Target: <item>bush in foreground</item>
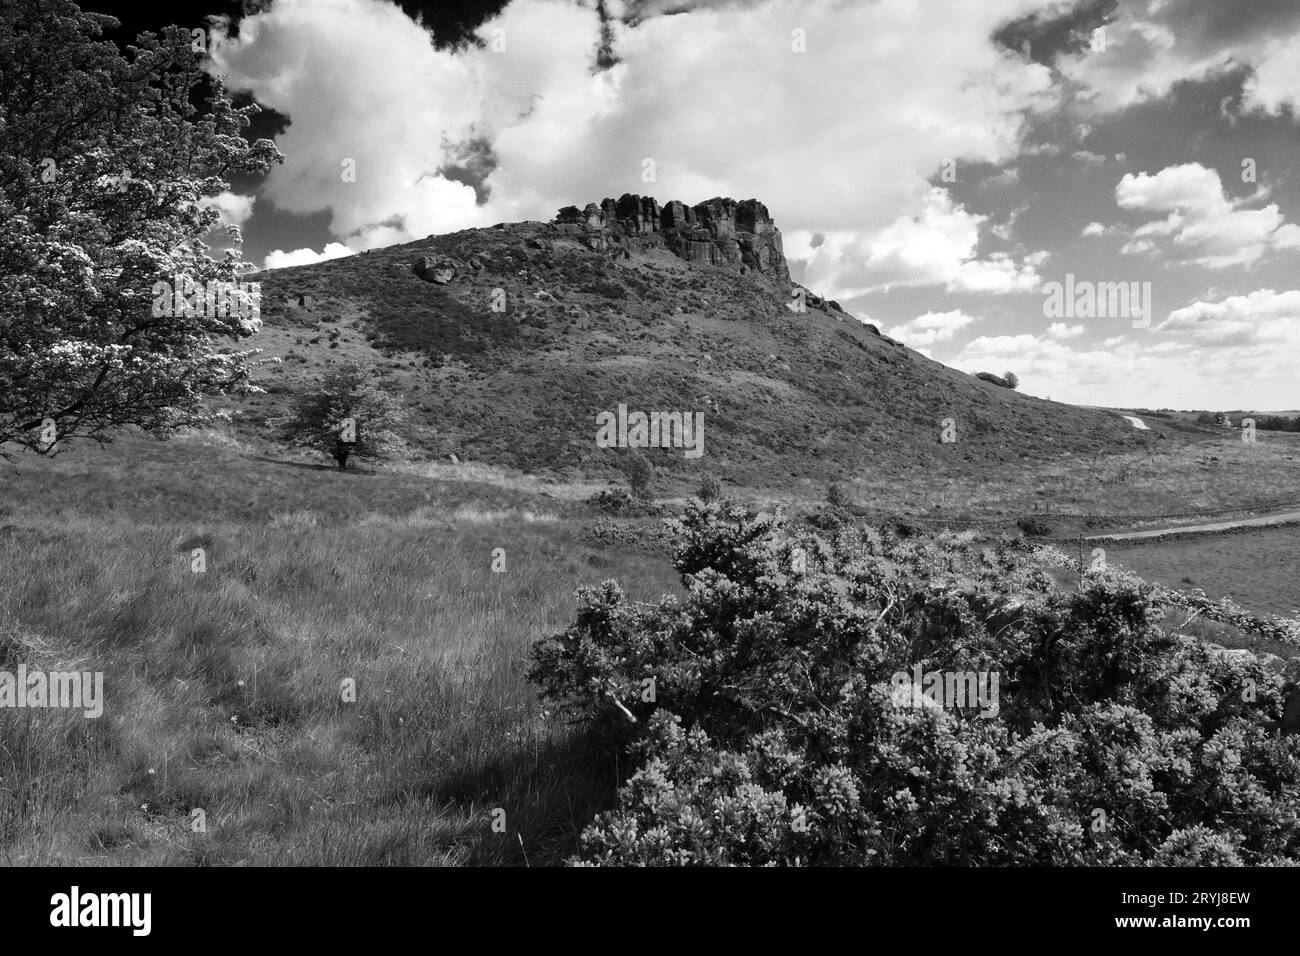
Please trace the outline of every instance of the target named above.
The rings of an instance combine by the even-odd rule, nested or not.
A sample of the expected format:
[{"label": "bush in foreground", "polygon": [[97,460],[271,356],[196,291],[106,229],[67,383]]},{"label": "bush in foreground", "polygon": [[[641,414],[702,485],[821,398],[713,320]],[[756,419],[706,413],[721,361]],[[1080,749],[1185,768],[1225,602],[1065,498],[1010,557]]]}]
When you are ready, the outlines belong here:
[{"label": "bush in foreground", "polygon": [[[613,581],[586,592],[574,625],[535,646],[531,677],[546,697],[576,719],[604,730],[635,759],[616,809],[597,818],[583,833],[582,861],[595,864],[919,864],[1014,865],[1275,864],[1300,862],[1300,736],[1276,736],[1267,725],[1282,713],[1282,681],[1253,660],[1225,660],[1163,631],[1142,582],[1112,571],[1088,575],[1077,593],[1061,593],[1023,554],[1006,547],[979,549],[950,536],[908,538],[861,528],[823,538],[733,505],[692,503],[680,523],[675,561],[688,596],[651,605],[629,603]],[[922,672],[976,672],[999,677],[993,706],[911,706],[913,667]]]}]

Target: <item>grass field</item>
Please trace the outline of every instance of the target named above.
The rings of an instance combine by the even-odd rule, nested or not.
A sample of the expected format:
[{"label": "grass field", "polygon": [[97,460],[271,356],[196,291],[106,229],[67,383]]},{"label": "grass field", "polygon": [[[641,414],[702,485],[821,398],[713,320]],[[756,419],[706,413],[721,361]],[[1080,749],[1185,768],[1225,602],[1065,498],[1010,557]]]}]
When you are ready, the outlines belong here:
[{"label": "grass field", "polygon": [[1237,603],[1253,611],[1300,618],[1300,581],[1296,578],[1300,563],[1300,527],[1288,526],[1259,531],[1138,544],[1116,543],[1106,546],[1108,562],[1122,565],[1145,579],[1181,589],[1202,588],[1211,599],[1230,597]]},{"label": "grass field", "polygon": [[[598,746],[543,711],[525,674],[529,645],[573,620],[576,587],[615,577],[635,601],[680,590],[668,560],[617,545],[597,546],[582,535],[593,515],[582,501],[600,483],[551,481],[484,465],[423,462],[349,473],[227,434],[202,434],[166,442],[128,437],[106,448],[83,444],[49,461],[25,455],[0,467],[0,666],[105,672],[104,718],[88,721],[77,711],[0,709],[0,858],[10,864],[556,864],[574,852],[580,825],[613,802],[619,770]],[[1174,586],[1194,584],[1259,610],[1292,611],[1300,535],[1294,529],[1181,543],[1112,549],[1111,560]],[[1130,474],[1131,505],[1158,510],[1229,500],[1212,476],[1244,495],[1250,476],[1283,470],[1293,447],[1282,443],[1243,452],[1170,451],[1179,468]],[[1075,472],[1064,466],[1058,473],[1006,475],[1004,494],[1030,500],[1039,481],[1065,492]],[[910,493],[896,486],[863,503],[903,507]],[[496,548],[504,549],[505,571],[491,571]],[[356,702],[342,700],[344,681],[355,682]],[[195,548],[203,548],[205,571],[192,569]],[[785,502],[817,502],[824,488]],[[207,832],[194,832],[195,810],[202,810]],[[1091,500],[1109,507],[1122,499],[1095,494]],[[971,501],[995,501],[993,486]]]},{"label": "grass field", "polygon": [[[576,586],[615,576],[646,601],[678,588],[668,562],[583,544],[577,523],[535,497],[399,475],[356,475],[263,462],[204,445],[171,443],[160,463],[126,447],[84,453],[101,460],[85,472],[81,454],[10,470],[0,498],[0,665],[104,671],[106,704],[103,719],[87,720],[77,711],[0,710],[0,843],[6,863],[428,864],[555,863],[573,850],[578,826],[614,798],[616,768],[538,706],[523,663],[531,641],[571,620]],[[505,571],[491,571],[494,548],[505,549]],[[340,699],[346,679],[356,682],[356,703]],[[195,547],[205,551],[206,571],[191,570]],[[193,832],[194,810],[205,814],[207,833]],[[497,809],[504,811],[505,833],[490,828]]]}]

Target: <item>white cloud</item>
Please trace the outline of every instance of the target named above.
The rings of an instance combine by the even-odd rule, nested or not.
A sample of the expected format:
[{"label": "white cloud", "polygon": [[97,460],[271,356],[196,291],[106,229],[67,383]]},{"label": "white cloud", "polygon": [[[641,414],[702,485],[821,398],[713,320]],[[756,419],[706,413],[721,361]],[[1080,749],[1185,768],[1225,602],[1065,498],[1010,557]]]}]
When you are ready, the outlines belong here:
[{"label": "white cloud", "polygon": [[1294,226],[1284,226],[1278,206],[1272,203],[1260,209],[1243,209],[1243,204],[1257,197],[1234,202],[1225,195],[1219,173],[1194,162],[1165,168],[1156,173],[1125,174],[1116,187],[1116,200],[1121,209],[1168,212],[1166,219],[1147,222],[1133,232],[1134,239],[1121,250],[1131,255],[1155,252],[1160,247],[1151,237],[1172,237],[1171,252],[1184,261],[1211,268],[1253,264],[1270,248],[1293,248],[1300,245],[1300,235]]},{"label": "white cloud", "polygon": [[1086,49],[1057,63],[1062,73],[1080,88],[1079,102],[1106,113],[1167,96],[1178,82],[1206,80],[1241,68],[1248,72],[1242,104],[1245,109],[1278,113],[1300,101],[1300,18],[1281,4],[1229,5],[1220,0],[1122,0],[1105,27],[1106,45],[1102,52]]},{"label": "white cloud", "polygon": [[274,250],[264,258],[263,269],[277,269],[310,264],[351,255],[355,251],[340,243],[327,243],[320,253],[307,247],[290,251]]},{"label": "white cloud", "polygon": [[957,331],[977,321],[977,319],[957,309],[939,313],[928,312],[905,323],[888,329],[886,334],[913,348],[927,348],[939,342],[950,340]]},{"label": "white cloud", "polygon": [[1021,378],[1021,391],[1071,402],[1117,406],[1150,404],[1154,394],[1161,405],[1178,408],[1295,407],[1294,355],[1300,350],[1300,290],[1279,292],[1264,289],[1214,302],[1198,302],[1176,310],[1154,328],[1106,338],[1098,346],[1080,341],[1075,328],[1053,323],[1044,335],[1034,334],[980,336],[967,343],[949,363],[967,372],[1012,370]]},{"label": "white cloud", "polygon": [[[376,0],[281,0],[241,22],[239,38],[216,41],[212,61],[235,90],[251,90],[261,102],[291,117],[278,143],[288,160],[269,177],[262,195],[280,208],[299,213],[331,211],[331,232],[353,250],[503,220],[551,217],[559,206],[634,191],[695,202],[720,194],[763,199],[784,231],[837,231],[862,243],[899,219],[925,212],[932,173],[944,161],[1003,163],[1016,154],[1027,110],[1046,108],[1056,99],[1049,69],[1011,55],[988,40],[999,23],[1024,10],[1027,0],[935,0],[922,8],[898,0],[850,6],[836,0],[804,0],[796,16],[780,1],[698,7],[628,26],[616,23],[618,65],[593,75],[590,67],[599,22],[593,7],[554,0],[516,0],[479,31],[505,30],[506,50],[435,51],[426,34],[394,5]],[[477,206],[474,190],[437,172],[456,160],[458,145],[477,139],[490,145],[489,201]],[[986,270],[968,264],[961,280],[999,288],[1026,280],[1004,261]],[[791,51],[791,28],[806,30],[807,53]],[[340,182],[340,163],[356,159],[356,183]],[[645,158],[656,161],[656,182],[640,180]],[[763,115],[761,145],[752,120],[758,103]],[[924,35],[927,56],[916,56],[916,37]],[[819,189],[807,189],[808,171],[815,168]]]},{"label": "white cloud", "polygon": [[221,224],[242,227],[252,214],[254,202],[256,197],[251,195],[242,195],[226,190],[213,197],[206,197],[201,201],[201,205],[214,207],[218,210]]},{"label": "white cloud", "polygon": [[1034,253],[1018,263],[1007,253],[994,253],[982,259],[976,256],[981,227],[988,217],[968,212],[963,206],[954,203],[946,189],[931,188],[918,215],[899,217],[886,226],[872,231],[849,231],[827,234],[823,243],[814,249],[808,234],[794,233],[786,251],[805,263],[807,281],[836,298],[847,298],[892,288],[943,285],[950,291],[999,293],[1033,291],[1040,282],[1036,267],[1046,255]]},{"label": "white cloud", "polygon": [[1082,335],[1085,330],[1084,325],[1077,325],[1071,326],[1057,322],[1049,326],[1048,333],[1053,339],[1063,339],[1074,338]]},{"label": "white cloud", "polygon": [[1081,236],[1086,237],[1107,235],[1108,230],[1102,223],[1093,221],[1086,225],[1082,231]]},{"label": "white cloud", "polygon": [[1256,60],[1254,73],[1247,81],[1244,88],[1246,105],[1276,115],[1289,108],[1295,112],[1300,104],[1300,33],[1287,37],[1271,39],[1265,43]]},{"label": "white cloud", "polygon": [[1300,291],[1275,292],[1269,288],[1242,295],[1230,296],[1218,302],[1198,302],[1170,313],[1167,319],[1157,327],[1157,331],[1176,332],[1197,343],[1208,345],[1284,346],[1293,350],[1300,349]]}]

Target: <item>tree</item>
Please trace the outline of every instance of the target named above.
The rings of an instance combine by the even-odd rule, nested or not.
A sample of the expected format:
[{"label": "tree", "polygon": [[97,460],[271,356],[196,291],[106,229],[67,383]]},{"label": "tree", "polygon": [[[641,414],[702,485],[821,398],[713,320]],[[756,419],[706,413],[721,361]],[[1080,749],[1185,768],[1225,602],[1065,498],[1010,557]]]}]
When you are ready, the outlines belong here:
[{"label": "tree", "polygon": [[[104,15],[84,13],[70,0],[7,0],[0,12],[0,443],[10,441],[46,454],[60,441],[82,436],[108,441],[107,429],[132,424],[157,434],[205,420],[203,395],[249,391],[247,352],[232,351],[226,343],[247,337],[258,329],[256,288],[236,283],[246,266],[233,249],[213,260],[204,241],[220,217],[209,201],[228,188],[227,176],[264,173],[283,158],[268,139],[249,144],[241,134],[258,107],[234,108],[220,83],[208,79],[191,33],[178,27],[140,36],[126,55],[99,36],[118,22]],[[191,102],[211,83],[202,115]],[[237,246],[238,228],[223,227]]]},{"label": "tree", "polygon": [[849,495],[841,483],[835,482],[828,487],[827,496],[827,503],[834,508],[845,508],[850,507],[852,503]]},{"label": "tree", "polygon": [[718,500],[722,497],[722,488],[720,480],[714,475],[709,474],[704,477],[697,492],[697,496],[706,503]]},{"label": "tree", "polygon": [[403,417],[396,401],[390,394],[375,387],[364,370],[358,365],[349,363],[327,371],[317,388],[301,396],[290,414],[271,423],[289,444],[315,448],[335,459],[340,469],[345,469],[351,457],[382,461],[404,453],[405,443],[393,430]]},{"label": "tree", "polygon": [[1003,380],[1007,388],[1014,389],[1018,388],[1019,382],[1018,376],[1017,376],[1012,372],[1008,371],[1003,374]]},{"label": "tree", "polygon": [[635,498],[645,501],[653,498],[650,488],[653,477],[653,467],[647,458],[635,451],[631,451],[621,466],[628,480],[631,492]]}]

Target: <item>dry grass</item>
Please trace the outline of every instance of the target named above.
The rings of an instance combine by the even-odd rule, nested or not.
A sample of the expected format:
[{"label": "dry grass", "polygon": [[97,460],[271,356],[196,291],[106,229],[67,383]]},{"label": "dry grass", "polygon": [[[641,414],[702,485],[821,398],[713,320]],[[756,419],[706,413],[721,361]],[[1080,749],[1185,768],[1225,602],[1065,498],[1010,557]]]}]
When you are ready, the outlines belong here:
[{"label": "dry grass", "polygon": [[[193,445],[207,457],[185,470],[201,487],[171,489],[197,512],[175,520],[142,520],[135,508],[75,513],[60,479],[78,474],[75,464],[23,462],[18,487],[44,473],[47,500],[3,498],[10,516],[0,521],[0,667],[65,665],[105,673],[105,716],[86,720],[79,711],[0,710],[0,845],[11,864],[376,864],[554,863],[572,851],[580,824],[613,799],[616,773],[601,751],[543,712],[524,673],[530,642],[572,620],[575,586],[617,576],[639,599],[652,599],[677,586],[668,562],[582,544],[578,526],[534,502],[480,501],[446,492],[446,505],[390,506],[406,492],[377,493],[386,510],[348,512],[330,495],[304,496],[284,487],[266,495],[282,506],[256,509],[261,517],[224,514],[242,462]],[[322,484],[381,486],[410,478],[306,472]],[[489,823],[494,809],[505,810],[506,833],[494,833]],[[207,571],[191,572],[190,553],[204,547]],[[508,553],[505,573],[491,572],[492,549]],[[344,680],[356,681],[356,703],[340,699]],[[192,832],[195,809],[206,814],[207,833]],[[124,481],[133,470],[117,460]]]}]

